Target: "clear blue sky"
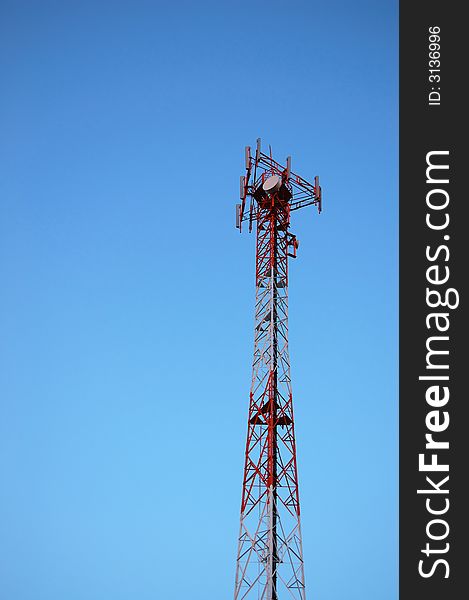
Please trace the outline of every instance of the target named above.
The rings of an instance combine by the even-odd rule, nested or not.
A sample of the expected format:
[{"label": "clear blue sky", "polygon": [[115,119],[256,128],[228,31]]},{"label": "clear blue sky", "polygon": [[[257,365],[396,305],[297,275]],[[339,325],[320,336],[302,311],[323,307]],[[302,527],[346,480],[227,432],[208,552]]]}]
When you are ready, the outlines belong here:
[{"label": "clear blue sky", "polygon": [[294,170],[309,178],[321,175],[325,210],[320,217],[310,208],[294,215],[292,231],[300,238],[299,258],[290,268],[290,343],[297,429],[306,574],[310,600],[396,600],[397,585],[397,1],[260,2],[42,1],[3,0],[0,4],[0,120],[0,330],[0,599],[7,600],[219,600],[232,598],[253,338],[254,236],[237,232],[233,224],[245,146],[260,136],[280,160],[292,153]]}]

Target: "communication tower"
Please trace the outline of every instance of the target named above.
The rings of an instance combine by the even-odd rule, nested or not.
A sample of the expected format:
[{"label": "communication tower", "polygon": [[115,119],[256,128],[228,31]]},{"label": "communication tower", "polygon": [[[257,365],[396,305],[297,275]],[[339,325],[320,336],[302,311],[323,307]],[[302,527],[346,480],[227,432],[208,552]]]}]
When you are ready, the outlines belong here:
[{"label": "communication tower", "polygon": [[254,351],[242,496],[234,599],[283,600],[290,599],[305,600],[305,587],[293,408],[288,345],[288,260],[297,256],[298,240],[290,231],[290,215],[294,211],[314,204],[321,213],[321,191],[318,178],[311,184],[291,170],[291,158],[287,157],[285,167],[274,160],[271,153],[263,154],[259,138],[254,157],[249,146],[245,150],[246,174],[240,178],[240,203],[236,205],[236,226],[241,231],[243,223],[247,223],[250,231],[256,227],[256,289]]}]

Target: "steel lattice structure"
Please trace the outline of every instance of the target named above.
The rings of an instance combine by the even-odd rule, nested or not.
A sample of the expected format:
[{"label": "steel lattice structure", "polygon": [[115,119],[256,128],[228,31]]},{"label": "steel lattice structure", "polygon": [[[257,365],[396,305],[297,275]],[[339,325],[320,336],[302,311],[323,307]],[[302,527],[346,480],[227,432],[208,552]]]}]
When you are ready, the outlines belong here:
[{"label": "steel lattice structure", "polygon": [[[244,599],[281,600],[289,598],[305,600],[305,587],[301,532],[296,451],[288,343],[288,259],[296,256],[298,244],[295,236],[289,231],[291,211],[314,204],[321,213],[321,191],[317,176],[312,185],[291,171],[291,160],[287,157],[286,166],[281,165],[261,151],[260,140],[258,140],[254,158],[246,147],[246,175],[241,177],[240,191],[241,203],[237,205],[237,226],[241,232],[242,222],[249,221],[249,231],[256,223],[256,290],[254,354],[249,409],[234,598],[238,600]],[[248,197],[250,201],[249,211],[245,208]]]}]

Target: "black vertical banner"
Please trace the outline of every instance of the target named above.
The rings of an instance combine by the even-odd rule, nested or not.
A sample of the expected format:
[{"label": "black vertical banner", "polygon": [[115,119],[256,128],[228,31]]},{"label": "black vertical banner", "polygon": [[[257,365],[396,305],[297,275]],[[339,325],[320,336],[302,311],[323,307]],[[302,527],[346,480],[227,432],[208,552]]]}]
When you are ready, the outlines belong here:
[{"label": "black vertical banner", "polygon": [[467,25],[462,14],[463,3],[432,1],[419,3],[401,2],[400,9],[400,600],[450,600],[464,598],[469,568],[466,564],[466,513],[469,509],[464,486],[467,470],[465,461],[469,454],[469,422],[464,418],[469,400],[464,379],[469,376],[469,361],[464,323],[467,319],[465,285],[469,272],[469,240],[468,193],[463,188],[462,182],[469,170],[465,163],[467,152],[464,142],[468,110],[463,111],[463,89],[467,87]]}]

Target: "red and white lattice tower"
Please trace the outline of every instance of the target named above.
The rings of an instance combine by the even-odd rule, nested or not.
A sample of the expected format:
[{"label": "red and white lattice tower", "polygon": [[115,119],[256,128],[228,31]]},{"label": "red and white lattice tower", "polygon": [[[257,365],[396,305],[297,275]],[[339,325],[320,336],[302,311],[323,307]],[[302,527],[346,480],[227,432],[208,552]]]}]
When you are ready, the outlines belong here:
[{"label": "red and white lattice tower", "polygon": [[[249,231],[256,223],[256,290],[254,354],[250,397],[235,588],[234,599],[282,600],[289,599],[305,600],[305,587],[301,532],[296,451],[288,343],[288,258],[295,257],[298,244],[296,237],[290,231],[290,212],[314,204],[321,212],[321,189],[316,176],[313,185],[291,171],[290,156],[283,166],[261,151],[259,139],[255,153],[252,157],[250,147],[246,147],[246,175],[241,177],[240,188],[241,204],[237,204],[236,225],[241,230],[242,222],[249,222]],[[246,207],[248,197],[250,206]]]}]

